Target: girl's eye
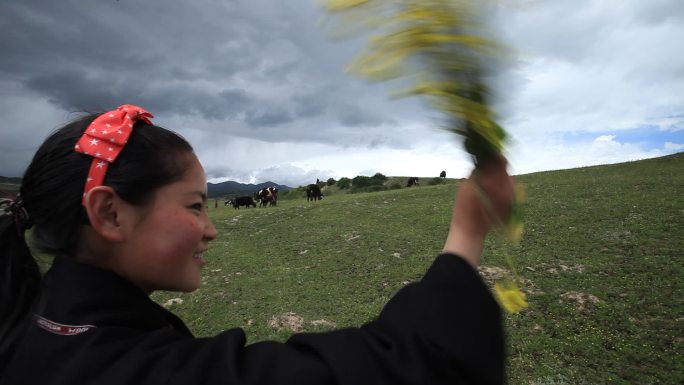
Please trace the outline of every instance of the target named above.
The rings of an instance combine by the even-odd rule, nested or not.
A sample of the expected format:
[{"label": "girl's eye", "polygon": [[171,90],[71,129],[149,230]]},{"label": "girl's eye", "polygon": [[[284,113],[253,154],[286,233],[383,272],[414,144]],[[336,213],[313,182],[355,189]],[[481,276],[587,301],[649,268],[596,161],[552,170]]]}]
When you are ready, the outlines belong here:
[{"label": "girl's eye", "polygon": [[192,205],[191,204],[191,209],[201,211],[203,207],[203,204],[201,203],[196,203]]}]

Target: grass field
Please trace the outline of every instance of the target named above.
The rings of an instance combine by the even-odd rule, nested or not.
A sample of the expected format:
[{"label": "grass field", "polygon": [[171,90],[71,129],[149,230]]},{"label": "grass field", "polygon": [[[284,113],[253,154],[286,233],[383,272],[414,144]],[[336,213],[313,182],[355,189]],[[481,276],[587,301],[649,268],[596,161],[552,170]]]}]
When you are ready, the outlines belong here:
[{"label": "grass field", "polygon": [[[506,316],[509,384],[684,384],[684,234],[684,152],[666,157],[627,163],[524,175],[516,179],[527,187],[526,232],[521,244],[513,248],[495,237],[488,239],[480,272],[490,285],[502,272],[504,254],[511,253],[518,264],[531,307],[520,314]],[[207,253],[202,287],[192,294],[156,293],[153,298],[183,318],[197,336],[209,336],[233,327],[244,328],[250,342],[268,339],[283,341],[294,331],[323,331],[346,326],[357,326],[374,318],[393,293],[408,282],[418,280],[444,245],[457,181],[447,179],[446,184],[359,194],[333,194],[320,201],[307,203],[306,199],[281,200],[277,207],[241,209],[210,205],[210,214],[220,234]]]},{"label": "grass field", "polygon": [[[487,241],[481,272],[489,283],[502,272],[504,254],[511,253],[517,260],[531,307],[519,315],[506,315],[509,384],[679,384],[684,382],[684,259],[681,254],[684,247],[684,152],[673,156],[636,162],[525,175],[517,179],[527,187],[526,233],[521,244],[515,248],[495,238]],[[209,336],[231,327],[244,327],[250,342],[267,339],[284,340],[294,331],[324,331],[332,328],[358,325],[373,318],[396,290],[408,282],[419,279],[444,244],[457,182],[448,184],[361,194],[335,194],[321,201],[282,200],[277,207],[240,209],[210,206],[210,213],[220,234],[208,253],[202,288],[192,294],[158,293],[154,298],[182,317],[198,336]]]},{"label": "grass field", "polygon": [[[518,315],[506,315],[509,384],[684,384],[684,152],[670,156],[628,163],[522,175],[516,179],[526,186],[528,197],[525,207],[525,237],[516,248],[494,236],[487,241],[480,272],[489,284],[504,273],[504,255],[514,255],[531,307]],[[446,236],[457,180],[446,180],[442,185],[428,186],[428,178],[421,178],[422,186],[369,193],[350,194],[335,188],[326,188],[326,199],[308,203],[305,198],[280,200],[278,207],[235,210],[231,207],[208,205],[219,234],[207,253],[202,287],[192,294],[156,293],[153,298],[180,316],[197,336],[210,336],[232,327],[244,328],[250,343],[268,339],[283,341],[295,331],[320,331],[359,325],[374,318],[393,293],[407,283],[419,279],[441,249]],[[391,176],[387,183],[405,185],[405,178]],[[16,192],[18,185],[2,184],[1,188]],[[43,268],[50,258],[43,258]]]}]

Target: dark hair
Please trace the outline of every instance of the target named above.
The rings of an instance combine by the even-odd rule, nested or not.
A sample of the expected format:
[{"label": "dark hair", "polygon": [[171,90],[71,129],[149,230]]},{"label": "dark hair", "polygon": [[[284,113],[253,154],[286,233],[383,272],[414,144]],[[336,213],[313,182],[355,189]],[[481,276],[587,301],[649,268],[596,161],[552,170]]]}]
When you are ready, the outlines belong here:
[{"label": "dark hair", "polygon": [[[77,249],[81,225],[87,225],[88,221],[81,199],[86,178],[93,158],[74,151],[74,146],[87,127],[100,114],[92,114],[83,117],[57,130],[48,137],[35,154],[23,177],[20,194],[33,227],[30,236],[32,245],[42,252],[50,255],[69,256]],[[107,170],[104,185],[111,186],[121,198],[132,204],[141,206],[152,201],[156,190],[181,179],[188,166],[187,158],[180,155],[192,153],[192,148],[188,142],[177,134],[161,127],[137,122],[127,143],[117,159]],[[39,292],[41,277],[38,266],[25,241],[23,231],[18,231],[11,216],[0,216],[0,341],[5,345],[6,337],[27,312]],[[6,346],[0,346],[1,353]]]}]

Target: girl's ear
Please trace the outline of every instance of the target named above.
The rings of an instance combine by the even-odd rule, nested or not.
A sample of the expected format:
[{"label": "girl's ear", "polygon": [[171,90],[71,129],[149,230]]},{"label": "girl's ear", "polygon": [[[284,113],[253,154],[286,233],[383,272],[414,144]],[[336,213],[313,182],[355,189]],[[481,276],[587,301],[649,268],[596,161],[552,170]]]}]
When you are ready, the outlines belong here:
[{"label": "girl's ear", "polygon": [[125,232],[121,222],[121,200],[113,189],[108,186],[99,186],[92,189],[87,193],[85,201],[85,209],[90,222],[91,228],[98,234],[107,240],[114,242],[122,242],[125,238]]}]

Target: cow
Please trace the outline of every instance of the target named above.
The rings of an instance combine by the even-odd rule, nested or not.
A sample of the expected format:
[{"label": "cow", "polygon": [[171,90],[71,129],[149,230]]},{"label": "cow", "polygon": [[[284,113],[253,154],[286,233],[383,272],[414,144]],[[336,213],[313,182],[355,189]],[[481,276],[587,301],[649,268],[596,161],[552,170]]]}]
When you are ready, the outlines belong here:
[{"label": "cow", "polygon": [[265,207],[270,204],[272,206],[276,206],[278,197],[278,190],[275,186],[264,188],[264,189],[260,190],[254,194],[256,199],[259,203],[259,207]]},{"label": "cow", "polygon": [[446,178],[446,171],[441,171],[440,175],[438,176],[441,178]]},{"label": "cow", "polygon": [[274,186],[267,188],[270,194],[270,204],[271,206],[275,206],[277,205],[278,195],[278,189]]},{"label": "cow", "polygon": [[406,188],[407,187],[418,186],[419,184],[419,178],[417,177],[409,177],[408,180]]},{"label": "cow", "polygon": [[239,196],[241,197],[232,198],[234,199],[225,202],[225,205],[231,205],[235,208],[233,209],[239,209],[241,205],[242,206],[246,206],[247,207],[251,206],[256,208],[256,203],[251,196]]},{"label": "cow", "polygon": [[307,201],[320,200],[321,200],[323,196],[319,187],[318,184],[309,184],[306,189]]}]

